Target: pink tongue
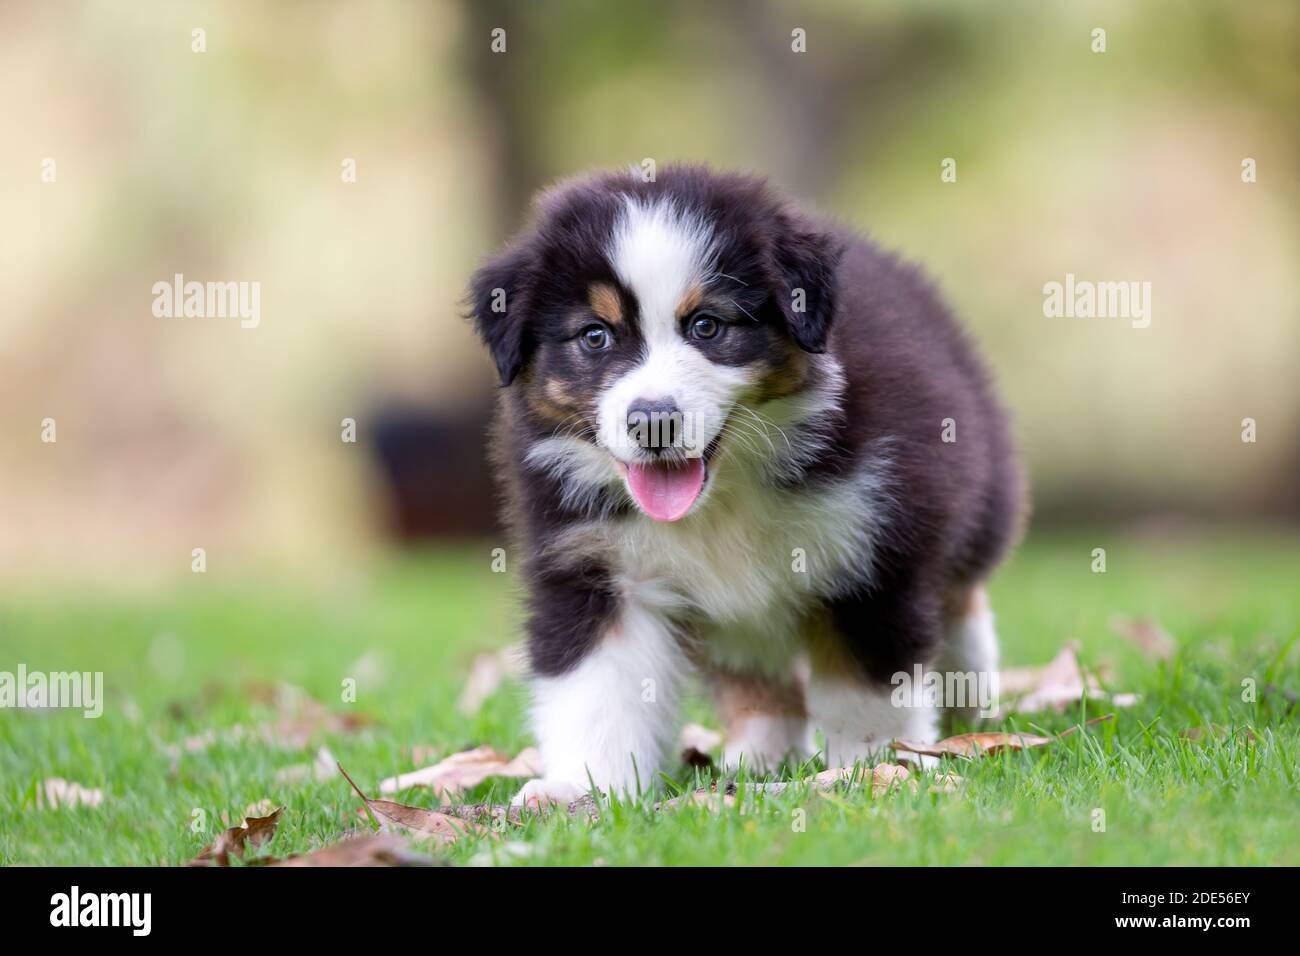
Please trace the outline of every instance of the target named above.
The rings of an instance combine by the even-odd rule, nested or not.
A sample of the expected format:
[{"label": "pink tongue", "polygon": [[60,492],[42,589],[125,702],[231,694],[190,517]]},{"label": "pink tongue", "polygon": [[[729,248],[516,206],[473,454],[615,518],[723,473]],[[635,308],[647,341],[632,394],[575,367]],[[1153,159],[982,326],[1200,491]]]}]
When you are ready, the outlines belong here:
[{"label": "pink tongue", "polygon": [[657,521],[676,521],[687,513],[701,492],[705,476],[705,468],[702,458],[689,458],[684,463],[666,464],[633,464],[628,466],[628,486],[637,503],[646,514]]}]

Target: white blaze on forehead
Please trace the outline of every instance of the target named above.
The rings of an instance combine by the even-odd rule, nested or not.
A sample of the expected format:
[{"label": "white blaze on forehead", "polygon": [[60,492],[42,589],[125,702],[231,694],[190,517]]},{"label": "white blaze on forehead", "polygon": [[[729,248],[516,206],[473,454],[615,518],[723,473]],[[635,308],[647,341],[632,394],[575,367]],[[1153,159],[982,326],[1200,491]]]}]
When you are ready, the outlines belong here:
[{"label": "white blaze on forehead", "polygon": [[677,307],[692,286],[710,278],[717,262],[711,229],[697,217],[679,209],[670,202],[643,203],[629,198],[615,228],[608,258],[618,278],[638,301],[642,334],[650,345],[677,338]]},{"label": "white blaze on forehead", "polygon": [[721,428],[739,389],[749,382],[746,370],[713,362],[684,339],[676,310],[693,286],[707,282],[715,273],[717,258],[713,235],[706,221],[668,202],[646,203],[628,199],[606,252],[614,273],[636,300],[638,324],[645,347],[639,363],[608,386],[598,405],[598,438],[604,446],[626,459],[639,457],[639,451],[628,443],[627,411],[636,400],[671,399],[684,415],[682,449],[689,458],[701,454]]}]

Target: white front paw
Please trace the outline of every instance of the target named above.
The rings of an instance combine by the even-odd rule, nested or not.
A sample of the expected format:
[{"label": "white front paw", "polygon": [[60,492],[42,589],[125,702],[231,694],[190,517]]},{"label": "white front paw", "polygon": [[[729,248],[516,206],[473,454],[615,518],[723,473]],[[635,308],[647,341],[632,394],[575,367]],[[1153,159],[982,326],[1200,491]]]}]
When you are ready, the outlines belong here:
[{"label": "white front paw", "polygon": [[537,778],[527,782],[512,799],[511,805],[537,810],[549,805],[565,807],[589,793],[589,787],[557,779]]}]

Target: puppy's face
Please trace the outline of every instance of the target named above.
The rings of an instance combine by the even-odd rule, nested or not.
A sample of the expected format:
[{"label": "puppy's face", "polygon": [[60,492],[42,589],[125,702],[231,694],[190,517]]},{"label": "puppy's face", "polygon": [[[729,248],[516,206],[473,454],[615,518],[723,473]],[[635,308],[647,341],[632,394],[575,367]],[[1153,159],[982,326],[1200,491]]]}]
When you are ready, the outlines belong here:
[{"label": "puppy's face", "polygon": [[806,381],[807,353],[823,349],[831,311],[831,280],[837,254],[834,241],[805,227],[757,181],[682,168],[665,170],[654,184],[630,175],[609,175],[565,184],[540,199],[535,227],[474,277],[472,306],[478,329],[494,355],[503,383],[517,389],[536,445],[526,453],[582,460],[590,478],[598,481],[601,462],[613,480],[622,480],[638,506],[651,518],[668,522],[685,516],[704,492],[717,451],[757,405],[796,392]]}]

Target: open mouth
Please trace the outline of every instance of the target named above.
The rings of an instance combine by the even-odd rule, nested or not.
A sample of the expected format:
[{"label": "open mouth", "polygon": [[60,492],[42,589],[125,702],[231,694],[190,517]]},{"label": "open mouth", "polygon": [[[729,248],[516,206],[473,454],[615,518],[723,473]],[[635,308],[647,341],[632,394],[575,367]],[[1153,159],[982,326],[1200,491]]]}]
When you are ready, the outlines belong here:
[{"label": "open mouth", "polygon": [[707,467],[702,456],[682,460],[626,464],[619,462],[620,468],[625,474],[627,486],[637,504],[645,514],[656,521],[671,522],[679,520],[687,514],[701,493],[707,478]]}]

